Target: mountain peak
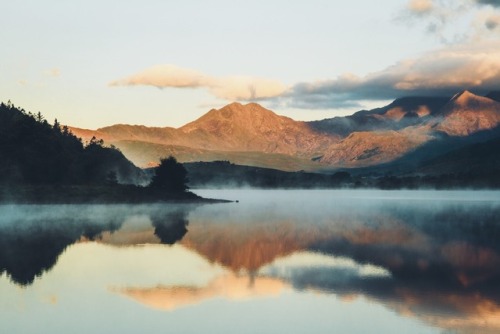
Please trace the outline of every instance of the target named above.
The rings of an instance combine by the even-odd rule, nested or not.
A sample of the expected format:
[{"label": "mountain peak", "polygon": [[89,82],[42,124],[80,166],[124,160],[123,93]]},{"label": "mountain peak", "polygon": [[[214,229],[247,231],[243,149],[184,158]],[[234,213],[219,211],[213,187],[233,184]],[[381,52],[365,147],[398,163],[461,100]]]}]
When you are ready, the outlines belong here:
[{"label": "mountain peak", "polygon": [[226,105],[219,109],[230,108],[241,108],[244,106],[239,102],[233,102],[231,103],[230,103]]},{"label": "mountain peak", "polygon": [[472,99],[474,99],[480,97],[476,95],[467,90],[464,90],[454,95],[450,100],[451,101],[452,101],[459,104],[465,104]]},{"label": "mountain peak", "polygon": [[337,140],[336,137],[331,137],[316,133],[306,123],[294,120],[288,117],[279,115],[256,103],[243,104],[235,102],[218,109],[211,110],[196,120],[185,125],[179,129],[183,136],[188,136],[197,141],[197,146],[206,149],[211,149],[244,151],[262,151],[270,153],[296,154],[298,152],[307,152],[311,154],[321,151],[319,147],[324,147]]},{"label": "mountain peak", "polygon": [[271,117],[280,117],[273,112],[256,103],[249,103],[244,105],[238,102],[233,102],[219,109],[213,109],[193,122],[188,124],[198,123],[201,121],[216,120],[214,119],[223,120],[227,120],[231,119],[244,122],[255,116],[268,118]]},{"label": "mountain peak", "polygon": [[233,102],[219,109],[220,110],[228,109],[237,110],[268,110],[262,106],[258,103],[252,102],[246,104],[242,104],[239,102]]},{"label": "mountain peak", "polygon": [[472,93],[466,90],[461,92],[454,95],[447,104],[444,109],[445,113],[449,113],[455,110],[460,110],[477,111],[486,109],[497,108],[497,102],[487,97],[479,96]]},{"label": "mountain peak", "polygon": [[445,132],[449,135],[456,136],[465,136],[480,131],[492,129],[500,124],[500,104],[496,101],[486,97],[476,95],[467,91],[464,91],[454,96],[443,109],[443,114],[444,118],[436,129]]}]

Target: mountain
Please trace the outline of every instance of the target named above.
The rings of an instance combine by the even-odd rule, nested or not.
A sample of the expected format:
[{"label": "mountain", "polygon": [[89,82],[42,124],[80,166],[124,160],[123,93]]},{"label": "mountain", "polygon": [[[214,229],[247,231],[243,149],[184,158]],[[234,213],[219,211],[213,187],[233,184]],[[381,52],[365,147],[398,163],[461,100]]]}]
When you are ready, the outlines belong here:
[{"label": "mountain", "polygon": [[[289,164],[296,165],[298,169],[309,169],[309,165],[313,165],[311,159],[321,154],[329,146],[339,140],[339,136],[323,134],[313,130],[307,123],[293,120],[287,117],[278,115],[267,109],[255,103],[243,105],[239,103],[232,103],[220,109],[213,109],[198,119],[177,129],[167,127],[163,128],[127,125],[116,125],[99,129],[95,131],[75,128],[70,128],[74,134],[88,140],[94,136],[114,145],[119,148],[136,163],[143,166],[156,162],[161,155],[172,154],[178,157],[180,161],[221,160],[227,156],[236,157],[240,163],[251,159],[245,158],[258,156],[257,160],[265,161],[274,156],[271,160],[284,160],[278,165],[284,168]],[[144,150],[152,152],[146,157],[140,153]],[[194,156],[192,160],[186,157],[190,155]],[[277,166],[271,162],[270,166]]]},{"label": "mountain", "polygon": [[[491,138],[488,133],[497,134],[493,130],[500,125],[500,103],[491,99],[475,95],[466,91],[457,94],[443,104],[443,98],[417,98],[399,99],[386,107],[369,111],[363,111],[353,115],[352,119],[356,119],[361,128],[370,127],[370,131],[354,131],[337,143],[331,145],[320,159],[323,163],[340,167],[353,167],[374,166],[403,159],[407,156],[412,156],[413,164],[424,159],[441,154],[464,145]],[[315,127],[326,126],[316,122]],[[419,160],[414,152],[420,152]],[[338,121],[334,119],[325,122]],[[465,138],[460,140],[455,138]]]},{"label": "mountain", "polygon": [[484,97],[475,95],[467,90],[450,97],[406,97],[397,99],[385,107],[360,111],[350,116],[334,118],[311,122],[302,122],[278,115],[255,103],[246,104],[232,103],[220,109],[213,109],[198,119],[179,128],[163,127],[148,127],[136,125],[115,125],[95,130],[72,128],[73,133],[87,140],[94,136],[116,146],[138,166],[154,166],[161,156],[173,155],[183,162],[227,160],[237,164],[293,171],[303,170],[314,171],[341,168],[355,168],[384,165],[403,160],[408,156],[424,161],[427,153],[434,157],[462,146],[493,138],[500,123],[500,103],[494,99],[498,94],[493,92]]},{"label": "mountain", "polygon": [[426,117],[430,115],[434,115],[449,101],[449,97],[403,97],[396,100],[384,107],[370,110],[364,110],[357,112],[352,115],[343,117],[337,117],[316,121],[308,122],[314,129],[321,132],[338,134],[345,137],[354,132],[371,131],[398,130],[408,126],[413,126],[418,124],[422,124]]},{"label": "mountain", "polygon": [[268,153],[279,153],[293,155],[313,155],[320,152],[336,139],[313,131],[305,122],[294,121],[290,118],[278,115],[255,103],[250,103],[244,106],[238,103],[233,103],[218,110],[213,109],[203,116],[179,129],[184,134],[190,137],[191,145],[199,148],[235,151],[256,151]]},{"label": "mountain", "polygon": [[399,131],[392,130],[378,131],[374,131],[354,132],[339,142],[330,146],[325,152],[320,161],[327,164],[342,167],[352,167],[372,165],[376,165],[394,160],[415,149],[432,138],[428,128],[422,127],[409,127]]},{"label": "mountain", "polygon": [[435,130],[442,131],[451,136],[466,136],[479,131],[493,129],[500,123],[500,103],[489,98],[475,95],[467,91],[464,91],[455,95],[442,109],[436,120],[432,120],[436,125]]}]

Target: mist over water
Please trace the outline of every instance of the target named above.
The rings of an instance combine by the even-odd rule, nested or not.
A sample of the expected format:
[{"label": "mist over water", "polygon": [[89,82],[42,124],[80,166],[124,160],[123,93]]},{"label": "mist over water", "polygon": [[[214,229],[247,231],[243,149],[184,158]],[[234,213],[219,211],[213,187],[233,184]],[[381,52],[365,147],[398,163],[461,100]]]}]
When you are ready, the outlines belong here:
[{"label": "mist over water", "polygon": [[94,328],[111,333],[130,333],[168,329],[173,332],[198,333],[216,333],[234,331],[268,333],[328,333],[335,331],[354,333],[378,332],[389,333],[439,333],[444,331],[466,333],[492,333],[500,331],[500,293],[497,287],[500,280],[500,192],[490,191],[275,190],[232,189],[228,190],[197,190],[198,194],[205,197],[227,199],[239,202],[204,205],[0,205],[0,328],[5,332],[37,333],[37,328],[30,323],[45,323],[54,333],[89,332],[82,314],[92,317]]}]

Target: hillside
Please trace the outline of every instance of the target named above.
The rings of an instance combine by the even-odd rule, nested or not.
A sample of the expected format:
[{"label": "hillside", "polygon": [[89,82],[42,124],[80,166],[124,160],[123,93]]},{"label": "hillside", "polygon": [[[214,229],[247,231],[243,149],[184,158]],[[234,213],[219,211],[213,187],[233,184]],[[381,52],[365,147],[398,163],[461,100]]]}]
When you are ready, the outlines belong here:
[{"label": "hillside", "polygon": [[146,180],[143,172],[135,166],[118,150],[103,146],[101,141],[94,139],[89,141],[88,145],[83,145],[80,139],[73,135],[67,127],[61,127],[57,121],[51,126],[41,114],[33,115],[10,104],[2,104],[0,106],[0,184],[60,185],[69,184],[75,185],[82,184],[103,184],[116,181],[120,183],[137,184],[142,183]]},{"label": "hillside", "polygon": [[290,172],[268,168],[245,166],[234,164],[227,161],[215,161],[213,162],[205,162],[185,163],[184,165],[189,173],[189,186],[193,188],[224,188],[243,187],[266,188],[335,188],[351,186],[354,185],[348,172],[339,172],[331,174],[300,172]]},{"label": "hillside", "polygon": [[443,106],[449,101],[449,97],[403,97],[395,100],[387,106],[370,110],[364,110],[357,112],[352,115],[343,117],[337,117],[316,121],[308,122],[314,129],[326,133],[331,133],[340,135],[345,137],[354,132],[399,130],[409,126],[413,126],[424,123],[427,117],[431,115],[436,115]]},{"label": "hillside", "polygon": [[152,177],[134,165],[116,148],[104,146],[104,142],[93,137],[85,144],[66,127],[61,127],[57,120],[51,126],[40,113],[34,115],[16,107],[10,103],[0,105],[0,203],[73,204],[136,203],[169,202],[212,202],[187,191],[186,185],[187,180],[185,168],[172,157],[162,160],[161,164],[153,170]]},{"label": "hillside", "polygon": [[[267,165],[286,169],[290,164],[298,169],[310,169],[319,164],[311,162],[312,158],[320,155],[330,145],[338,141],[339,136],[322,134],[315,131],[306,123],[295,121],[287,117],[278,115],[254,103],[243,105],[239,103],[232,103],[220,109],[213,109],[198,119],[178,129],[168,128],[152,128],[143,126],[121,125],[116,125],[98,129],[94,131],[72,127],[70,131],[87,140],[94,136],[118,147],[133,161],[143,167],[156,163],[159,157],[168,153],[179,157],[180,161],[218,160],[232,158],[238,160],[235,162],[252,164],[254,157],[262,156],[256,160],[261,165],[266,165],[266,161],[272,161]],[[144,151],[151,153],[145,155]]]},{"label": "hillside", "polygon": [[437,157],[426,161],[418,168],[418,172],[428,175],[436,174],[467,173],[474,175],[479,175],[485,178],[494,178],[500,181],[500,137],[485,142],[470,144]]},{"label": "hillside", "polygon": [[330,146],[320,161],[334,166],[343,167],[351,167],[376,165],[394,160],[415,149],[432,138],[429,129],[424,127],[409,127],[399,131],[394,130],[363,132],[354,132],[336,144]]},{"label": "hillside", "polygon": [[[444,97],[413,97],[399,98],[385,107],[357,112],[351,116],[339,117],[312,122],[301,122],[279,115],[254,103],[245,104],[233,103],[219,109],[213,109],[196,120],[177,129],[169,127],[152,127],[125,125],[115,125],[95,130],[72,128],[74,133],[86,139],[96,136],[117,147],[136,164],[143,167],[155,165],[161,156],[172,154],[183,162],[228,160],[237,164],[279,169],[289,171],[320,171],[345,168],[373,167],[398,161],[408,156],[416,156],[414,152],[429,152],[433,157],[472,142],[467,139],[479,133],[494,132],[500,123],[500,103],[494,99],[498,95],[495,91],[482,98],[466,90],[450,98]],[[447,148],[445,144],[451,139],[455,146]]]},{"label": "hillside", "polygon": [[181,132],[189,137],[191,146],[195,147],[228,151],[253,151],[269,153],[278,153],[292,155],[314,155],[323,150],[337,139],[336,138],[319,134],[311,129],[306,123],[295,121],[290,118],[278,115],[255,103],[244,105],[237,103],[232,103],[218,110],[213,109],[198,119],[180,128]]},{"label": "hillside", "polygon": [[467,91],[464,91],[455,95],[442,109],[437,119],[429,121],[435,123],[435,129],[446,133],[451,136],[466,136],[484,130],[488,130],[497,127],[500,122],[500,103],[489,98],[475,95]]}]

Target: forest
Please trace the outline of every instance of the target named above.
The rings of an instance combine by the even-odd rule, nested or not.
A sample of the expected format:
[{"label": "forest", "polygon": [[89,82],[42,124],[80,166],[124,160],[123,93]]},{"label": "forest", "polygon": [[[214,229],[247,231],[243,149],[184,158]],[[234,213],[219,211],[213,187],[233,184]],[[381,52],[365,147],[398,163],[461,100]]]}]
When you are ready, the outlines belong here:
[{"label": "forest", "polygon": [[0,202],[53,203],[70,203],[149,202],[172,200],[197,200],[201,198],[187,190],[187,170],[172,157],[162,159],[160,165],[154,170],[152,179],[141,169],[132,164],[118,149],[112,146],[106,147],[102,140],[94,138],[85,143],[70,132],[67,126],[63,126],[56,120],[51,124],[39,113],[33,114],[15,106],[10,102],[0,104]]}]

